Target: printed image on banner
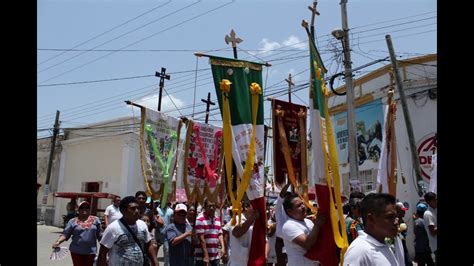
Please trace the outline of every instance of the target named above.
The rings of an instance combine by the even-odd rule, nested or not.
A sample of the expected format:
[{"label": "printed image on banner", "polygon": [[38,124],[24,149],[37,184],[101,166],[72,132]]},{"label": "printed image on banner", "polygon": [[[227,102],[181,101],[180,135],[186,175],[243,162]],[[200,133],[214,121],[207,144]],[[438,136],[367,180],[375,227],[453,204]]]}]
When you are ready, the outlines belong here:
[{"label": "printed image on banner", "polygon": [[[143,154],[142,161],[144,161],[145,174],[147,181],[150,181],[150,188],[154,194],[160,190],[161,184],[167,182],[169,188],[171,187],[171,182],[176,162],[177,133],[180,122],[179,119],[166,115],[166,114],[149,109],[142,109],[142,130],[141,134],[143,142]],[[168,188],[167,192],[171,192]]]},{"label": "printed image on banner", "polygon": [[188,146],[186,158],[187,162],[187,167],[186,174],[184,175],[190,194],[197,185],[197,187],[201,196],[205,193],[205,186],[208,186],[211,193],[215,191],[219,177],[219,166],[221,165],[222,149],[222,129],[212,125],[195,122],[193,121],[192,126],[187,130],[191,130],[188,142]]},{"label": "printed image on banner", "polygon": [[[382,145],[382,133],[384,129],[384,121],[382,101],[380,98],[371,102],[358,107],[355,109],[356,115],[356,120],[358,151],[359,165],[363,165],[368,160],[375,162],[379,162]],[[336,139],[336,143],[338,154],[339,163],[342,164],[348,163],[348,141],[347,118],[347,112],[342,112],[331,117],[331,120],[334,127],[334,132]]]},{"label": "printed image on banner", "polygon": [[[272,99],[272,109],[273,123],[272,127],[274,128],[273,132],[274,162],[274,177],[278,185],[279,184],[283,184],[285,180],[285,176],[288,175],[288,167],[284,157],[283,145],[280,142],[280,131],[278,130],[277,119],[275,116],[275,110],[280,106],[282,111],[286,112],[285,113],[282,119],[286,135],[287,142],[289,147],[289,152],[291,160],[295,178],[300,185],[302,183],[301,162],[302,154],[300,135],[300,129],[298,114],[302,109],[306,113],[306,107],[302,105],[294,104],[276,99]],[[306,115],[304,121],[304,126],[306,123]]]}]

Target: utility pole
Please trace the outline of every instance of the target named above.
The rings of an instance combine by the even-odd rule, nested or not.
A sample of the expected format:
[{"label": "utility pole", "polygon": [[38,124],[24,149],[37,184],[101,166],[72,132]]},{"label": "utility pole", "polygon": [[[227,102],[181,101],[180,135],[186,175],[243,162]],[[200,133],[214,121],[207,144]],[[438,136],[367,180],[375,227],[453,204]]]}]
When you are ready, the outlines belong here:
[{"label": "utility pole", "polygon": [[419,197],[423,196],[424,192],[424,186],[421,172],[420,163],[419,157],[417,152],[413,130],[408,108],[407,106],[406,99],[403,88],[403,82],[399,73],[398,65],[392,43],[390,35],[385,36],[390,55],[392,67],[396,80],[397,89],[398,89],[402,106],[409,141],[412,158],[413,165],[415,172],[417,183],[417,190]]},{"label": "utility pole", "polygon": [[51,174],[53,158],[54,158],[54,153],[56,141],[57,136],[59,132],[59,118],[60,112],[58,109],[56,112],[55,122],[53,132],[53,137],[52,137],[50,153],[48,164],[46,179],[45,181],[42,201],[41,216],[43,222],[44,220],[46,210],[45,206],[47,203],[49,192],[49,183]]},{"label": "utility pole", "polygon": [[[342,39],[343,50],[344,54],[345,80],[346,86],[347,108],[347,115],[348,123],[347,121],[348,131],[348,149],[349,157],[350,177],[349,175],[350,180],[359,180],[359,172],[358,167],[359,163],[358,156],[358,148],[356,134],[356,125],[354,105],[354,94],[352,78],[352,71],[350,51],[350,45],[348,32],[349,30],[348,25],[346,5],[348,0],[341,0],[341,4],[342,32],[337,32],[333,31],[333,35],[338,39]],[[342,36],[339,35],[342,33]]]},{"label": "utility pole", "polygon": [[234,55],[234,59],[237,59],[237,48],[236,44],[241,42],[244,41],[240,38],[236,38],[236,34],[232,28],[231,31],[230,36],[228,35],[225,36],[225,40],[226,44],[232,43],[233,51]]},{"label": "utility pole", "polygon": [[170,75],[165,74],[166,70],[167,69],[162,67],[161,69],[161,73],[155,72],[155,76],[160,78],[159,89],[160,87],[158,102],[158,111],[161,111],[161,107],[162,93],[164,85],[164,79],[170,80]]},{"label": "utility pole", "polygon": [[215,103],[211,101],[210,96],[211,98],[211,94],[209,91],[208,94],[207,100],[203,99],[200,100],[205,103],[206,103],[206,109],[205,124],[208,124],[208,120],[210,111],[210,105],[215,105]]},{"label": "utility pole", "polygon": [[292,86],[296,85],[292,82],[292,77],[290,72],[288,79],[285,79],[285,80],[288,84],[288,95],[289,103],[291,103],[291,86]]}]

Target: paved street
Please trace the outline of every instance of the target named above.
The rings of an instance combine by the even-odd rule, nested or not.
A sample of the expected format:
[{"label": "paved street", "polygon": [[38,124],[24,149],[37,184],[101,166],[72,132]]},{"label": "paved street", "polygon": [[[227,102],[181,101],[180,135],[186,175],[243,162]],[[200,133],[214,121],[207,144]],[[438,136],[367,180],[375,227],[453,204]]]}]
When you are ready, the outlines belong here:
[{"label": "paved street", "polygon": [[[73,266],[72,261],[70,255],[62,260],[58,261],[53,261],[49,260],[52,250],[51,246],[57,239],[62,231],[62,228],[57,227],[53,226],[41,225],[37,224],[37,266]],[[160,264],[162,266],[163,256],[162,249],[161,247],[158,253]],[[66,241],[61,244],[61,246],[69,246],[70,241]]]}]

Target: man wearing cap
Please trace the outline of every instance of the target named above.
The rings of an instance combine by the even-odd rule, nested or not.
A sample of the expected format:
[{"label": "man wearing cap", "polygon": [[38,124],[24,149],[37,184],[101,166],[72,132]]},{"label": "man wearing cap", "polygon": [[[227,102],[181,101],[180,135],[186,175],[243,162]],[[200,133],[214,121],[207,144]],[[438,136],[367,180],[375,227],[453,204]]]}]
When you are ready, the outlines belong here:
[{"label": "man wearing cap", "polygon": [[414,239],[415,255],[415,260],[419,266],[423,266],[427,265],[430,266],[434,266],[434,263],[430,253],[432,253],[429,245],[429,241],[427,232],[424,226],[423,216],[428,207],[425,203],[418,203],[416,207],[416,216],[414,229],[415,241]]},{"label": "man wearing cap", "polygon": [[187,206],[182,203],[178,203],[175,208],[173,218],[173,223],[171,223],[164,229],[166,240],[169,246],[169,266],[190,266],[194,265],[194,261],[192,251],[191,241],[192,231],[192,226],[188,223],[186,219],[187,213]]}]

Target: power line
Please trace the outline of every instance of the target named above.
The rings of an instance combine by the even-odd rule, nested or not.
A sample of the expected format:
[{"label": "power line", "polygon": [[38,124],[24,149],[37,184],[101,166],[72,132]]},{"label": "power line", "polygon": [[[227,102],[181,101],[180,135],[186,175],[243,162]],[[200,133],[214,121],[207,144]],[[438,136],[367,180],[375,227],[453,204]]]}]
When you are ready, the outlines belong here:
[{"label": "power line", "polygon": [[155,7],[131,19],[127,20],[127,21],[116,26],[89,39],[77,45],[70,49],[64,49],[64,52],[51,57],[43,61],[36,65],[38,66],[55,58],[56,58],[69,51],[72,51],[73,49],[83,45],[101,36],[105,35],[105,34],[114,30],[131,22],[151,12],[168,4],[172,1],[170,0],[165,3],[161,5]]},{"label": "power line", "polygon": [[[131,33],[150,25],[159,21],[169,16],[173,15],[190,7],[200,2],[202,0],[198,0],[198,1],[186,6],[182,8],[169,13],[166,15],[158,18],[138,27],[124,33],[114,38],[104,42],[90,49],[94,49],[102,46],[106,44],[121,38]],[[42,70],[37,73],[40,73],[54,67],[62,64],[71,60],[88,52],[89,52],[90,48],[89,50],[85,50],[85,51],[69,58],[53,65]]]},{"label": "power line", "polygon": [[[185,23],[195,19],[203,16],[228,5],[233,3],[236,0],[232,0],[229,2],[224,4],[197,15],[189,19],[183,21],[158,32],[150,35],[146,37],[120,48],[120,50],[124,49],[148,39],[162,33],[179,26]],[[61,73],[48,79],[43,81],[42,83],[46,82],[78,69],[97,61],[116,53],[117,52],[110,52],[103,56],[97,58],[93,60],[87,62],[74,68],[67,71]],[[202,0],[197,0],[200,1]]]},{"label": "power line", "polygon": [[[212,81],[204,84],[199,85],[201,86],[212,83]],[[188,88],[183,90],[177,91],[176,90],[176,94],[178,92],[187,90]],[[275,56],[277,54],[271,54],[273,55],[269,55],[269,57]],[[304,51],[300,51],[297,53],[306,52]],[[92,110],[88,110],[85,112],[89,112]],[[95,114],[91,114],[89,115],[85,115],[88,116],[93,115]],[[116,109],[118,108],[114,108],[112,109]],[[75,114],[76,116],[78,115],[76,114]],[[286,52],[288,51],[283,51]],[[271,87],[270,85],[269,88]],[[106,98],[109,99],[111,98]],[[97,109],[92,109],[95,110]],[[193,69],[192,71],[194,71]],[[82,117],[84,117],[83,115]]]}]

